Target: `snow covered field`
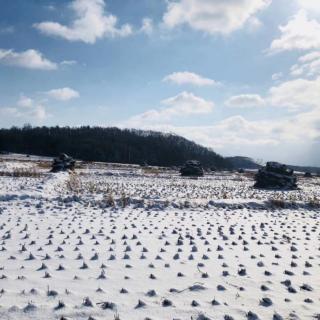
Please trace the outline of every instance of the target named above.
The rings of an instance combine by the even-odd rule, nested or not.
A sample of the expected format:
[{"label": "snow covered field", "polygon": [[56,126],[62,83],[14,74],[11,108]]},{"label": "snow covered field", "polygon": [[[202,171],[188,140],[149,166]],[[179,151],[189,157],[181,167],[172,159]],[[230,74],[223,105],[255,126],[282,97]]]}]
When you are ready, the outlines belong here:
[{"label": "snow covered field", "polygon": [[[174,172],[157,169],[97,164],[85,165],[74,176],[66,173],[50,174],[38,160],[7,160],[0,162],[0,264],[0,319],[89,319],[153,320],[258,319],[320,319],[320,186],[320,178],[300,179],[300,190],[288,192],[254,190],[251,174],[216,173],[197,180],[181,178]],[[27,169],[37,173],[27,177]]]}]

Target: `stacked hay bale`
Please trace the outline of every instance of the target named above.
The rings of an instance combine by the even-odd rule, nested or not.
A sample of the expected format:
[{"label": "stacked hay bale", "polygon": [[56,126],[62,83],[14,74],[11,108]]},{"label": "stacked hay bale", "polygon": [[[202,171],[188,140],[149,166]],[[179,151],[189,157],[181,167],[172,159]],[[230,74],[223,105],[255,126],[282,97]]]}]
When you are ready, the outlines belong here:
[{"label": "stacked hay bale", "polygon": [[297,178],[294,174],[293,170],[288,168],[287,166],[276,162],[268,162],[265,167],[261,168],[258,172],[255,177],[256,182],[254,186],[256,188],[273,189],[277,189],[290,190],[297,189]]},{"label": "stacked hay bale", "polygon": [[180,170],[180,172],[181,176],[198,177],[200,177],[204,175],[204,171],[200,162],[195,160],[188,160]]},{"label": "stacked hay bale", "polygon": [[72,172],[75,168],[75,163],[76,163],[74,159],[66,154],[63,153],[53,160],[51,172],[55,172],[53,173],[59,172],[71,170]]}]

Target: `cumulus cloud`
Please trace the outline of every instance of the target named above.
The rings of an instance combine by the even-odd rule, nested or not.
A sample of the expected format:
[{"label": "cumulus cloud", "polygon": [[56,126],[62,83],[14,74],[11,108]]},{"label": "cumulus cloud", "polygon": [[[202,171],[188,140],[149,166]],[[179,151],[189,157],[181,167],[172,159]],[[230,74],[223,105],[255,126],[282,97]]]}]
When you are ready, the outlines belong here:
[{"label": "cumulus cloud", "polygon": [[283,77],[283,73],[281,72],[277,72],[279,73],[274,73],[272,76],[272,80],[275,81],[276,81],[282,78]]},{"label": "cumulus cloud", "polygon": [[[164,15],[163,20],[164,24],[169,28],[173,28],[185,24],[196,30],[202,31],[209,34],[228,34],[243,27],[244,25],[260,11],[268,7],[271,2],[271,0],[205,0],[180,0],[176,1],[168,1],[167,9]],[[255,20],[255,24],[257,24],[257,20]]]},{"label": "cumulus cloud", "polygon": [[319,0],[297,0],[298,5],[302,8],[308,10],[310,10],[310,12],[320,12]]},{"label": "cumulus cloud", "polygon": [[240,108],[255,107],[260,107],[265,105],[265,101],[260,95],[256,94],[240,94],[242,95],[237,95],[232,97],[227,100],[225,104],[230,107]]},{"label": "cumulus cloud", "polygon": [[91,44],[104,37],[125,37],[132,34],[132,28],[129,24],[125,24],[119,27],[117,26],[118,20],[116,16],[105,12],[105,4],[104,0],[74,0],[70,5],[71,10],[74,12],[75,18],[70,25],[64,25],[57,22],[47,21],[35,24],[34,27],[44,34],[50,36],[56,36],[71,41],[80,41]]},{"label": "cumulus cloud", "polygon": [[269,94],[269,103],[274,106],[286,107],[294,110],[298,110],[302,108],[310,107],[315,108],[320,108],[320,75],[317,79],[311,80],[300,78],[284,82],[278,85],[271,88]]},{"label": "cumulus cloud", "polygon": [[145,34],[150,35],[154,32],[154,28],[153,21],[151,18],[144,18],[142,21],[142,25],[140,31],[140,32],[145,33]]},{"label": "cumulus cloud", "polygon": [[241,150],[241,154],[246,152],[251,148],[259,148],[274,147],[279,145],[279,139],[269,136],[270,128],[266,122],[250,121],[240,116],[233,116],[210,126],[168,126],[164,128],[164,131],[176,133],[203,145],[211,148],[224,154],[238,154],[239,150]]},{"label": "cumulus cloud", "polygon": [[182,92],[176,96],[163,100],[162,103],[163,104],[170,107],[172,109],[177,113],[194,114],[202,114],[209,113],[213,110],[214,104],[213,102],[204,99],[196,96],[192,93],[186,92]]},{"label": "cumulus cloud", "polygon": [[180,85],[184,85],[188,84],[198,86],[208,86],[219,85],[219,82],[216,82],[215,80],[203,77],[195,73],[185,71],[183,72],[175,72],[171,74],[166,76],[162,81],[174,83]]},{"label": "cumulus cloud", "polygon": [[145,112],[132,117],[128,120],[123,123],[125,126],[134,127],[138,127],[144,124],[150,124],[165,123],[178,116],[183,117],[191,115],[202,114],[207,114],[213,111],[214,105],[213,101],[208,101],[200,97],[195,96],[193,93],[183,92],[175,96],[164,100],[160,103],[165,107],[161,109],[152,109]]},{"label": "cumulus cloud", "polygon": [[32,49],[20,52],[16,52],[12,49],[0,49],[0,63],[7,65],[20,67],[29,69],[48,70],[57,70],[57,64],[45,58],[39,51]]},{"label": "cumulus cloud", "polygon": [[31,122],[40,123],[48,117],[48,114],[44,105],[26,96],[22,95],[17,102],[15,106],[9,107],[0,107],[0,115],[5,119],[20,119],[25,122]]},{"label": "cumulus cloud", "polygon": [[320,22],[315,19],[309,19],[307,14],[305,10],[300,10],[296,15],[291,18],[287,24],[279,27],[281,34],[280,38],[274,40],[271,44],[270,48],[270,52],[274,53],[277,52],[295,50],[303,50],[320,49]]},{"label": "cumulus cloud", "polygon": [[63,87],[65,88],[53,89],[51,90],[46,92],[47,95],[52,98],[61,101],[67,101],[76,98],[80,97],[80,93],[75,90],[68,87]]},{"label": "cumulus cloud", "polygon": [[[133,127],[175,133],[214,149],[223,154],[238,154],[263,157],[267,160],[275,160],[274,154],[277,154],[277,160],[294,163],[312,162],[317,163],[318,159],[307,156],[308,150],[312,149],[320,135],[320,77],[313,79],[302,78],[284,81],[270,88],[263,99],[260,95],[255,94],[234,96],[228,100],[228,104],[239,107],[251,105],[263,104],[269,107],[271,112],[276,112],[276,106],[288,109],[289,113],[282,113],[281,117],[262,120],[245,119],[241,114],[226,118],[210,125],[202,126],[178,125],[184,112],[194,115],[194,111],[189,110],[189,106],[195,107],[195,103],[185,105],[177,102],[188,100],[188,93],[184,93],[172,98],[167,99],[161,102],[167,108],[150,110],[142,114],[136,116],[121,124],[126,127]],[[305,62],[312,62],[318,55],[314,53],[302,56],[298,61]],[[207,113],[211,111],[213,106],[200,108]],[[296,145],[303,146],[297,149]]]},{"label": "cumulus cloud", "polygon": [[26,96],[22,95],[18,101],[17,104],[19,107],[28,108],[33,106],[34,102],[32,99]]},{"label": "cumulus cloud", "polygon": [[[295,147],[303,145],[307,149],[313,145],[320,135],[320,115],[318,110],[314,110],[277,120],[249,120],[239,115],[230,117],[208,126],[177,126],[169,122],[163,123],[151,123],[148,121],[141,121],[137,127],[142,129],[157,130],[181,135],[198,143],[211,148],[225,155],[241,155],[250,156],[254,158],[258,155],[266,160],[278,160],[294,164],[296,164],[300,161],[312,161],[308,158],[304,158],[303,149]],[[124,126],[129,126],[125,123]],[[274,154],[277,154],[276,159]]]},{"label": "cumulus cloud", "polygon": [[248,19],[248,27],[249,31],[254,32],[261,28],[263,24],[262,23],[257,17],[250,17],[252,18]]},{"label": "cumulus cloud", "polygon": [[316,51],[307,54],[299,58],[298,63],[292,66],[290,72],[291,70],[290,74],[293,76],[300,76],[305,75],[303,76],[311,77],[316,75],[320,75],[320,51]]}]

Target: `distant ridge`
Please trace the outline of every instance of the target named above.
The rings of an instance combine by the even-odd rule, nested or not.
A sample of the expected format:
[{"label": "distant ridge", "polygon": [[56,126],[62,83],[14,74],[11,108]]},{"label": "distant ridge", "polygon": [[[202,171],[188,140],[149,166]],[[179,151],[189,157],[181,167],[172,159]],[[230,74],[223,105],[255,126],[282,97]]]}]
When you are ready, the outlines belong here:
[{"label": "distant ridge", "polygon": [[[232,165],[234,169],[258,169],[262,166],[252,159],[253,158],[238,156],[234,156],[236,157],[228,157],[226,158]],[[308,172],[316,174],[320,174],[320,168],[318,167],[304,166],[286,165],[289,166],[287,167],[297,172],[304,172],[302,173]]]},{"label": "distant ridge", "polygon": [[248,157],[236,156],[232,157],[228,157],[226,158],[232,165],[235,169],[259,169],[261,166],[252,159]]},{"label": "distant ridge", "polygon": [[303,166],[288,165],[289,168],[297,172],[304,172],[302,173],[308,172],[318,174],[320,174],[320,169],[319,167]]},{"label": "distant ridge", "polygon": [[79,159],[86,161],[94,161],[137,164],[145,164],[159,166],[180,166],[187,160],[197,160],[201,162],[204,167],[210,168],[214,167],[218,169],[231,169],[232,165],[229,161],[211,150],[177,135],[160,133],[160,132],[112,128],[92,127],[86,126],[73,128],[69,127],[36,127],[26,126],[22,128],[14,127],[10,129],[0,129],[0,151],[4,151],[16,153],[34,154],[41,156],[55,156],[62,152],[69,154],[73,157]]}]

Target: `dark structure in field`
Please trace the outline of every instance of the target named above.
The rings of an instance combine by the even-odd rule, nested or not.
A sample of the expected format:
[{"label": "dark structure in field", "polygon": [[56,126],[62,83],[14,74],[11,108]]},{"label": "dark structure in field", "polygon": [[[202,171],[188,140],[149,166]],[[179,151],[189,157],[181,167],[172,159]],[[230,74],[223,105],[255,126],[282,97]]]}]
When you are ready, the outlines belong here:
[{"label": "dark structure in field", "polygon": [[200,177],[204,175],[204,171],[200,162],[195,160],[188,160],[180,170],[181,175],[184,176],[196,177]]},{"label": "dark structure in field", "polygon": [[55,172],[53,173],[59,172],[66,171],[70,170],[73,171],[75,167],[75,160],[67,155],[63,153],[53,160],[51,172]]},{"label": "dark structure in field", "polygon": [[265,167],[261,168],[258,172],[255,177],[256,182],[254,186],[256,188],[273,189],[292,190],[297,189],[297,178],[294,174],[293,170],[288,168],[287,166],[276,162],[268,162]]}]

